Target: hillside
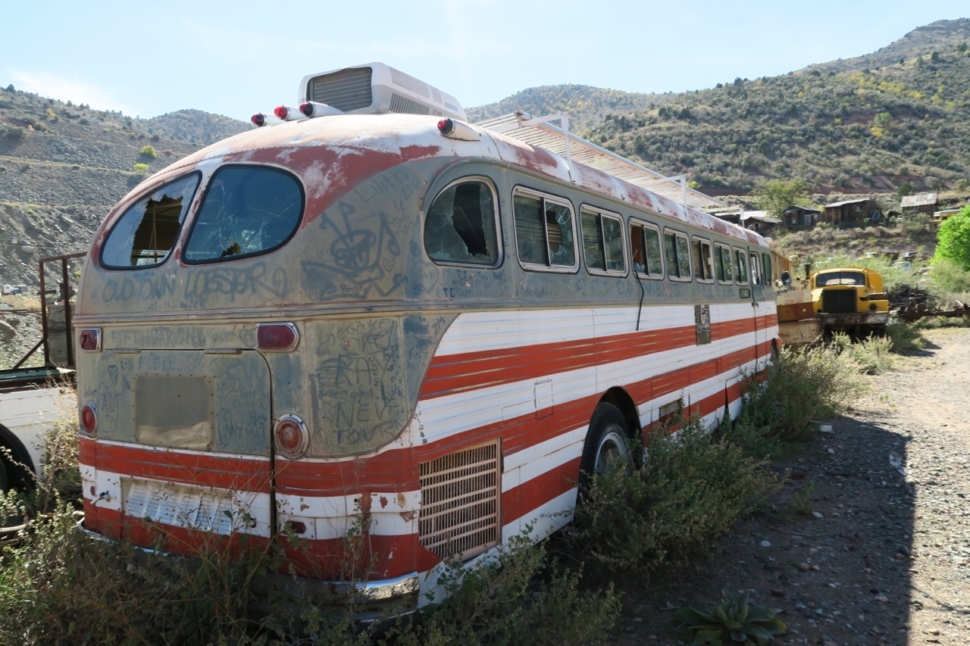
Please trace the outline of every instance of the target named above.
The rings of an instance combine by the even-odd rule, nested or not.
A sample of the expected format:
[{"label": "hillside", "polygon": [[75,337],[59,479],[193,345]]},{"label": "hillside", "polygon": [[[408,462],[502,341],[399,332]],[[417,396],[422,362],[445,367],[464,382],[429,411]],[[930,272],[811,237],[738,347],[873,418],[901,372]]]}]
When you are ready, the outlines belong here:
[{"label": "hillside", "polygon": [[116,112],[100,111],[17,91],[12,86],[0,91],[0,283],[37,284],[37,258],[86,250],[95,230],[109,210],[124,195],[147,176],[198,149],[202,145],[250,128],[249,124],[191,109],[146,120],[130,118]]},{"label": "hillside", "polygon": [[685,173],[702,190],[716,195],[744,194],[767,179],[805,178],[816,193],[893,192],[907,184],[914,190],[948,187],[964,191],[970,168],[970,19],[937,22],[917,29],[892,44],[866,56],[815,65],[786,75],[750,80],[740,78],[708,90],[662,95],[632,94],[583,86],[548,86],[528,89],[498,103],[469,110],[470,118],[479,119],[509,112],[518,107],[536,115],[568,111],[573,130],[612,150],[671,175]]},{"label": "hillside", "polygon": [[517,93],[499,102],[471,108],[466,111],[470,121],[476,122],[511,113],[520,109],[535,116],[564,113],[570,114],[570,130],[582,134],[602,123],[608,114],[619,114],[642,110],[669,100],[673,95],[631,93],[582,85],[556,85],[530,88]]}]

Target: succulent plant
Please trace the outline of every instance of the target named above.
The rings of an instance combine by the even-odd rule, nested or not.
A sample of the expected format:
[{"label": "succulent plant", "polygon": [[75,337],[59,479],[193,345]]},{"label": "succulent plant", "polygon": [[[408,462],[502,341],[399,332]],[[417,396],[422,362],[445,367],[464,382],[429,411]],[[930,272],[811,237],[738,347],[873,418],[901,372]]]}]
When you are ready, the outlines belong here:
[{"label": "succulent plant", "polygon": [[783,634],[787,631],[787,626],[776,616],[781,610],[748,604],[748,591],[736,594],[724,589],[720,604],[708,603],[701,610],[685,607],[678,610],[675,615],[691,632],[695,643],[721,646],[736,644],[763,646],[775,636]]}]

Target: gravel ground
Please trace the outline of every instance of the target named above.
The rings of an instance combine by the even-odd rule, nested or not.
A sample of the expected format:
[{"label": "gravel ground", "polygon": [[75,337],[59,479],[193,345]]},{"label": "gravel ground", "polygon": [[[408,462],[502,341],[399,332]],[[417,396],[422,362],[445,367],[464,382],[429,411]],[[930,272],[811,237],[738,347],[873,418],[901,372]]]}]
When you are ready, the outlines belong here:
[{"label": "gravel ground", "polygon": [[771,643],[826,645],[859,644],[913,645],[918,644],[970,645],[970,416],[966,411],[970,389],[970,328],[947,328],[925,331],[926,350],[898,359],[894,371],[866,378],[871,388],[847,415],[832,421],[832,433],[819,433],[819,440],[794,457],[774,465],[791,473],[769,512],[746,520],[724,539],[713,560],[688,571],[666,572],[662,577],[621,583],[626,607],[613,637],[622,644],[677,644],[673,608],[719,599],[721,589],[749,589],[754,603],[783,609],[781,616],[791,630]]}]

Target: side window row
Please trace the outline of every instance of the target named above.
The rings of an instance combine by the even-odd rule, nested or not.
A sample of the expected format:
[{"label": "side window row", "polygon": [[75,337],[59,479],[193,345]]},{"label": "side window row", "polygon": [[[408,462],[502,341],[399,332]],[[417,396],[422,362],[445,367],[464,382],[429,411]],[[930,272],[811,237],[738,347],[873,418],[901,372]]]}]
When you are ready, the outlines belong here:
[{"label": "side window row", "polygon": [[[631,218],[629,226],[629,245],[634,271],[639,278],[659,280],[666,277],[672,281],[735,284],[761,284],[772,277],[769,254],[751,253],[703,238],[689,237],[686,233]],[[428,211],[424,231],[425,249],[433,261],[445,264],[467,264],[494,267],[501,261],[496,188],[486,177],[466,177],[448,186],[436,197]],[[577,241],[572,204],[565,198],[517,187],[513,193],[513,219],[518,258],[524,267],[537,270],[571,272],[579,267]],[[580,209],[579,228],[586,265],[591,274],[621,276],[627,274],[623,216],[583,204]]]}]

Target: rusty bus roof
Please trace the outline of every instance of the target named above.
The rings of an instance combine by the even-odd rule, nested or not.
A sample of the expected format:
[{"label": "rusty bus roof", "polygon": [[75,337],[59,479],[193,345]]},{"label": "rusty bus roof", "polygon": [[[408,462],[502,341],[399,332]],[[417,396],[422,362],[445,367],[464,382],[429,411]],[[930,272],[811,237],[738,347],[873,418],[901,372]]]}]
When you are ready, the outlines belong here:
[{"label": "rusty bus roof", "polygon": [[[468,125],[482,137],[476,142],[443,137],[437,127],[438,117],[391,113],[375,115],[339,115],[288,122],[244,132],[206,147],[180,160],[162,172],[167,175],[172,171],[208,161],[258,162],[290,165],[304,174],[328,179],[318,187],[308,186],[308,199],[317,198],[316,206],[326,208],[337,196],[335,190],[348,190],[369,171],[375,173],[400,163],[421,158],[454,157],[489,159],[510,164],[663,216],[756,245],[767,246],[765,239],[757,233],[718,219],[698,209],[573,158],[571,163],[554,151],[472,124]],[[344,171],[332,168],[334,164],[348,166]]]}]

